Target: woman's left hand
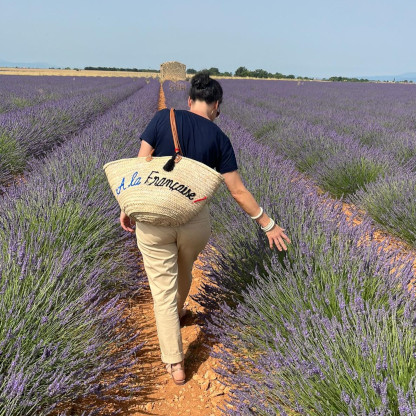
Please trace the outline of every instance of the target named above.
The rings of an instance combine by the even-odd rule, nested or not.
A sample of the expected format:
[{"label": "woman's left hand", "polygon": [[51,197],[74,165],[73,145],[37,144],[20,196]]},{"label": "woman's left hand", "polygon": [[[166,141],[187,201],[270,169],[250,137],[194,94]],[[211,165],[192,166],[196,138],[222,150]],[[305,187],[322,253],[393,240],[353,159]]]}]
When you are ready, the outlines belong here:
[{"label": "woman's left hand", "polygon": [[134,231],[131,227],[136,224],[135,223],[134,219],[131,219],[128,215],[123,212],[125,211],[121,211],[120,216],[120,222],[121,226],[125,231],[134,232]]},{"label": "woman's left hand", "polygon": [[285,244],[283,240],[285,240],[289,243],[291,243],[290,239],[288,238],[286,234],[283,233],[284,229],[280,227],[276,224],[271,230],[266,233],[266,237],[267,236],[269,241],[269,245],[272,250],[273,246],[273,242],[275,244],[279,251],[282,251],[282,249],[287,250],[287,246]]}]

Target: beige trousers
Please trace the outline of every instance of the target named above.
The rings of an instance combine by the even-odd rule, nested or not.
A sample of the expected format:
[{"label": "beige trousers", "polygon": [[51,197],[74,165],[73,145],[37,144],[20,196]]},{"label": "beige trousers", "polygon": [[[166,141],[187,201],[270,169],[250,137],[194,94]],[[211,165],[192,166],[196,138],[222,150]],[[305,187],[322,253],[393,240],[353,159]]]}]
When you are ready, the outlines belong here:
[{"label": "beige trousers", "polygon": [[208,241],[211,231],[211,226],[208,206],[206,204],[201,212],[187,223],[177,227],[156,226],[148,223],[136,222],[136,234],[138,247],[142,253],[144,265],[154,303],[154,310],[158,336],[161,352],[161,358],[164,363],[177,363],[183,360],[184,356],[178,311],[182,309],[191,286],[193,265],[198,255],[203,249]]}]

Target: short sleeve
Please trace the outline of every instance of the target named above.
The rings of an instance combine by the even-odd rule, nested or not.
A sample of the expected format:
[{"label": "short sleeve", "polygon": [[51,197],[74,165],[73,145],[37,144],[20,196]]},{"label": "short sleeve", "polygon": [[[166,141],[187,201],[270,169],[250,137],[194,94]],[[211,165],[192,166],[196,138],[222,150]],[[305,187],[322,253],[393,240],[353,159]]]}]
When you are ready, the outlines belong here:
[{"label": "short sleeve", "polygon": [[160,119],[162,114],[162,110],[157,112],[156,113],[149,123],[140,137],[141,140],[144,140],[154,148],[156,147],[156,144],[158,132],[158,123]]},{"label": "short sleeve", "polygon": [[220,140],[220,155],[217,167],[218,172],[222,174],[234,171],[238,169],[235,153],[230,140],[227,135],[225,135],[221,130],[220,135],[221,135]]}]

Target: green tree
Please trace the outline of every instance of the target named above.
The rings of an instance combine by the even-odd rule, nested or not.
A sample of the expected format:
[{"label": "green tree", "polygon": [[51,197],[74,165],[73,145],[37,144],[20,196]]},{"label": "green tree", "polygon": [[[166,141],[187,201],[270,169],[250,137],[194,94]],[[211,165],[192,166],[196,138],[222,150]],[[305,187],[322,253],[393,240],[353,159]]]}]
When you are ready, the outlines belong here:
[{"label": "green tree", "polygon": [[235,72],[235,76],[241,77],[245,77],[249,76],[248,73],[249,72],[246,67],[242,66],[238,68],[237,69]]},{"label": "green tree", "polygon": [[262,69],[257,69],[254,71],[252,71],[250,75],[253,77],[260,78],[269,78],[271,74],[270,74],[266,71]]},{"label": "green tree", "polygon": [[210,75],[212,75],[216,76],[221,75],[218,68],[212,67],[208,70],[208,71]]}]

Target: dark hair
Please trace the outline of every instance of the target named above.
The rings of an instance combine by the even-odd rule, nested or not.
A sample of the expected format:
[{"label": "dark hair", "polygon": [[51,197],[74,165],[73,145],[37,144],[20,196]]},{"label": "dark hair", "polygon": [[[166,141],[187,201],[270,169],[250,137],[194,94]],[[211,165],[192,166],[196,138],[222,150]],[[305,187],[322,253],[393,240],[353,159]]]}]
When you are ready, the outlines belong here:
[{"label": "dark hair", "polygon": [[205,101],[208,105],[216,101],[222,102],[223,91],[221,86],[219,82],[211,78],[208,73],[204,72],[199,72],[192,77],[191,82],[191,86],[189,92],[189,97],[193,100],[198,100]]}]

